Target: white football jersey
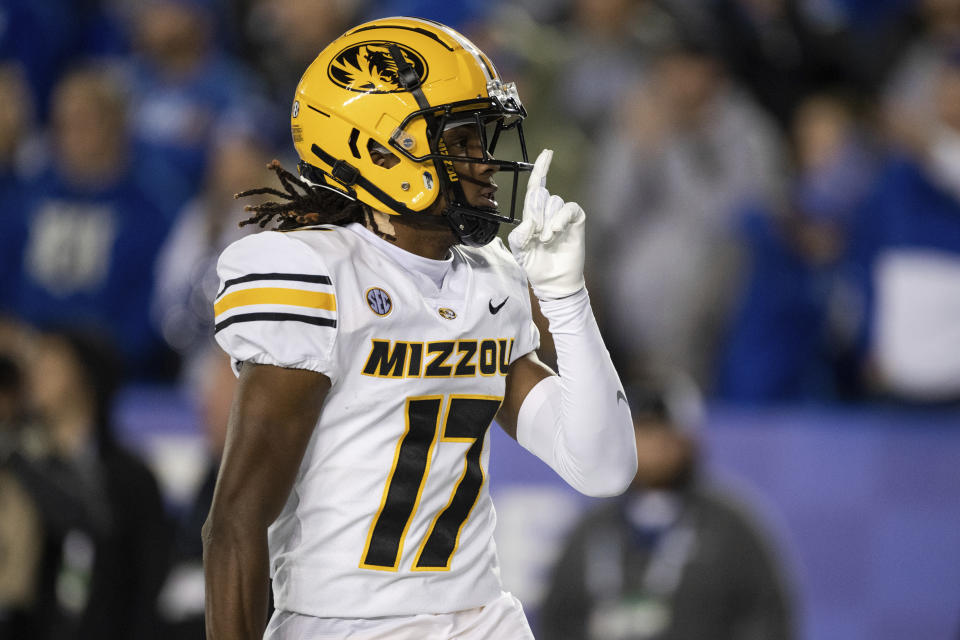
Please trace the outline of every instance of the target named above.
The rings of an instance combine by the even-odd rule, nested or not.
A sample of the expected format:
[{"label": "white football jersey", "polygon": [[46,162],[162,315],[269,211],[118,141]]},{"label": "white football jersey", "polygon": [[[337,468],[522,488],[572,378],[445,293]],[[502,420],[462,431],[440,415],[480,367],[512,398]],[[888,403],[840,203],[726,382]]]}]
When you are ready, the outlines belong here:
[{"label": "white football jersey", "polygon": [[451,612],[484,605],[501,596],[499,569],[493,538],[495,515],[487,487],[488,428],[502,400],[509,364],[538,347],[539,335],[532,321],[526,277],[499,239],[482,248],[454,247],[452,262],[441,286],[399,264],[359,227],[323,226],[287,232],[264,232],[241,239],[223,251],[218,268],[222,287],[215,303],[217,341],[236,362],[246,361],[318,371],[333,382],[284,510],[269,530],[270,562],[277,608],[314,616],[352,618]]}]

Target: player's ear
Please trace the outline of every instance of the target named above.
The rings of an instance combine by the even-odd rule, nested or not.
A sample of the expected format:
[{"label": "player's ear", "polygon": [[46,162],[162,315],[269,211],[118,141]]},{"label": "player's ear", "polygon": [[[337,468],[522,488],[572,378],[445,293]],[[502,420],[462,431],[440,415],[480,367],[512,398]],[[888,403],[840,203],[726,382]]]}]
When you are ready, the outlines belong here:
[{"label": "player's ear", "polygon": [[368,143],[367,147],[372,161],[375,165],[389,169],[400,162],[399,158],[386,148],[371,139]]}]

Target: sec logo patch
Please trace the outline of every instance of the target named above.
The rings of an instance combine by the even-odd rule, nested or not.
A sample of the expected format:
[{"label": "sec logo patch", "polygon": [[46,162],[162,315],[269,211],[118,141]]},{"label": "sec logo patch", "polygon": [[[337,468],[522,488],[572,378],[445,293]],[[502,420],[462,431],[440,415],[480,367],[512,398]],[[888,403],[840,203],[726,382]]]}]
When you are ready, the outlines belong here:
[{"label": "sec logo patch", "polygon": [[456,318],[456,313],[452,309],[446,308],[439,308],[438,311],[439,315],[445,319],[452,320]]},{"label": "sec logo patch", "polygon": [[368,304],[372,311],[379,316],[387,316],[392,310],[392,301],[388,293],[384,290],[378,287],[372,287],[366,291],[365,297]]}]

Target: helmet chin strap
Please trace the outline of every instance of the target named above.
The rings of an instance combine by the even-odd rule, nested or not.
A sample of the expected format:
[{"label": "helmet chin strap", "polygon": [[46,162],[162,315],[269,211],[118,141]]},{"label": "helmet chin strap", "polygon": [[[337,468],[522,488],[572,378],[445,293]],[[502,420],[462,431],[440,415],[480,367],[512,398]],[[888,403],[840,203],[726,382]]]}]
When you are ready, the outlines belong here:
[{"label": "helmet chin strap", "polygon": [[[460,244],[477,247],[485,245],[495,239],[501,223],[479,217],[461,205],[446,203],[438,216],[427,211],[416,213],[400,214],[401,218],[406,225],[417,228],[435,228],[442,227],[449,228],[453,232]],[[460,178],[472,182],[479,182],[468,177],[457,174]],[[488,183],[478,183],[485,187]]]},{"label": "helmet chin strap", "polygon": [[460,244],[477,247],[486,245],[494,239],[499,231],[500,223],[479,217],[458,205],[446,204],[438,216],[426,212],[402,214],[399,216],[407,226],[418,228],[446,228],[452,231]]},{"label": "helmet chin strap", "polygon": [[495,238],[501,223],[479,217],[459,207],[453,205],[449,205],[444,209],[443,216],[461,243],[465,245],[477,247],[486,245]]},{"label": "helmet chin strap", "polygon": [[493,240],[499,229],[500,223],[477,216],[465,208],[455,203],[468,203],[460,181],[464,181],[487,187],[490,183],[484,183],[464,174],[457,173],[458,182],[453,182],[449,184],[448,202],[442,212],[442,216],[447,222],[462,245],[478,247],[486,245]]}]

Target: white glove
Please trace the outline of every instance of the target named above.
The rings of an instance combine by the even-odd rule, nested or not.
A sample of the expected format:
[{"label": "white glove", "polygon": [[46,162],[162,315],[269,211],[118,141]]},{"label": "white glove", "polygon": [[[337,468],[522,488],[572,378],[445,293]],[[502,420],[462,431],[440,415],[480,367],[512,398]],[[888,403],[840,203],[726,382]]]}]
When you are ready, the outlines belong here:
[{"label": "white glove", "polygon": [[569,296],[584,288],[585,284],[583,275],[585,244],[584,230],[585,216],[583,209],[576,203],[565,203],[560,197],[550,194],[545,187],[546,177],[553,154],[552,150],[545,149],[538,156],[528,182],[521,223],[509,234],[508,241],[514,257],[524,271],[537,297],[542,300],[558,299]]}]

